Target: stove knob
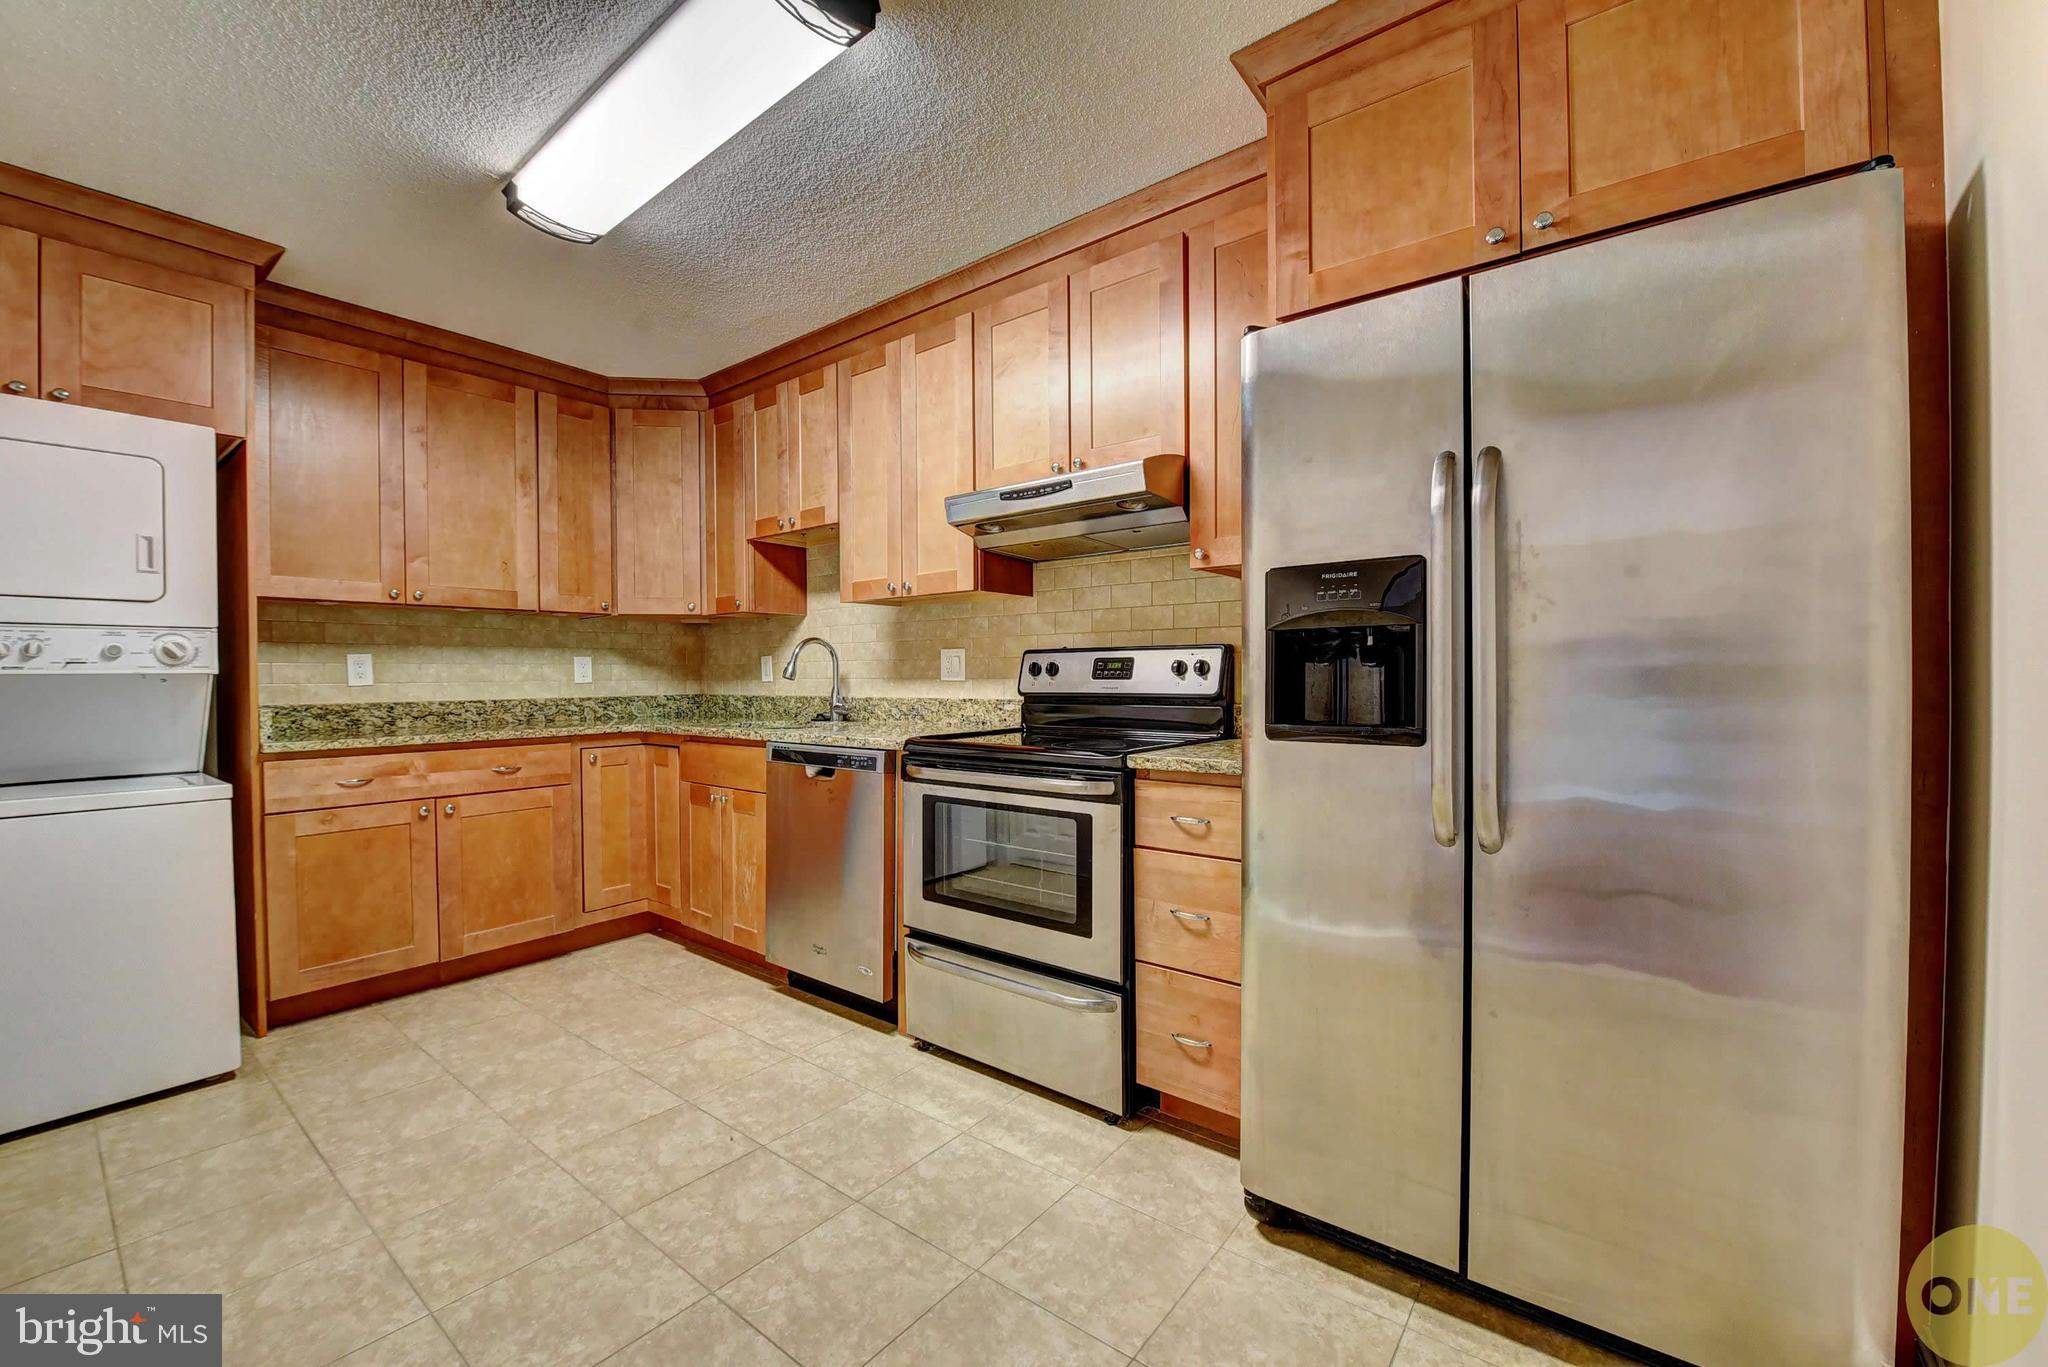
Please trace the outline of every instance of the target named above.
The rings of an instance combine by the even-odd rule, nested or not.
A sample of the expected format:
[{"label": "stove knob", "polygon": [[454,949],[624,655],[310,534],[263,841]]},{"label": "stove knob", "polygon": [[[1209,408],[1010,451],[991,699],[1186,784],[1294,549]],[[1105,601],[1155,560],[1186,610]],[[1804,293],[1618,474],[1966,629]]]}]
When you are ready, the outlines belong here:
[{"label": "stove knob", "polygon": [[27,640],[20,645],[20,657],[25,660],[39,658],[44,652],[44,643],[37,640]]},{"label": "stove knob", "polygon": [[12,642],[4,640],[0,640],[0,659],[6,659],[12,652],[13,647]]},{"label": "stove knob", "polygon": [[188,637],[173,634],[159,638],[154,644],[153,653],[158,662],[167,666],[179,666],[190,662],[196,653],[193,643]]},{"label": "stove knob", "polygon": [[1028,672],[1031,677],[1036,678],[1041,676],[1044,671],[1044,667],[1040,662],[1034,661],[1028,667]]},{"label": "stove knob", "polygon": [[1205,659],[1198,659],[1194,665],[1194,671],[1198,678],[1207,678],[1211,671],[1211,664]]},{"label": "stove knob", "polygon": [[99,653],[102,659],[112,661],[120,659],[125,652],[122,644],[111,642],[102,647]]},{"label": "stove knob", "polygon": [[1048,662],[1045,666],[1045,673],[1047,677],[1057,677],[1060,668],[1056,662]]},{"label": "stove knob", "polygon": [[1185,660],[1175,659],[1170,666],[1171,671],[1176,678],[1184,678],[1188,672],[1188,665]]}]

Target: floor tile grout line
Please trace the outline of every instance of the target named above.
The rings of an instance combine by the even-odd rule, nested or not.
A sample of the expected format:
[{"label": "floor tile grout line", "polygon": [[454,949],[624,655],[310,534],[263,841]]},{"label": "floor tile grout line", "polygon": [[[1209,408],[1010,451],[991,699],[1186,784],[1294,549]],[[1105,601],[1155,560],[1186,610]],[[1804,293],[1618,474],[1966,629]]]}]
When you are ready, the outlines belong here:
[{"label": "floor tile grout line", "polygon": [[124,1293],[129,1290],[125,1259],[122,1250],[119,1226],[113,1210],[110,1178],[107,1171],[105,1153],[97,1119],[90,1124],[101,1180],[101,1193],[107,1209],[109,1235],[113,1241],[113,1247]]}]

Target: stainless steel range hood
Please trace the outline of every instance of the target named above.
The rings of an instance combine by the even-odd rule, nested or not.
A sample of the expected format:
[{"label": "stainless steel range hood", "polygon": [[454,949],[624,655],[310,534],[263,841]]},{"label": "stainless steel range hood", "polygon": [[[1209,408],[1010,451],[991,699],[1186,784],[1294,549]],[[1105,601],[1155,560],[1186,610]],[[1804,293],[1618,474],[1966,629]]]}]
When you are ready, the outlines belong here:
[{"label": "stainless steel range hood", "polygon": [[1185,504],[1186,460],[1182,454],[1150,456],[1049,478],[950,496],[945,503],[949,523],[971,534],[979,548],[1030,561],[1064,559],[1189,543]]}]

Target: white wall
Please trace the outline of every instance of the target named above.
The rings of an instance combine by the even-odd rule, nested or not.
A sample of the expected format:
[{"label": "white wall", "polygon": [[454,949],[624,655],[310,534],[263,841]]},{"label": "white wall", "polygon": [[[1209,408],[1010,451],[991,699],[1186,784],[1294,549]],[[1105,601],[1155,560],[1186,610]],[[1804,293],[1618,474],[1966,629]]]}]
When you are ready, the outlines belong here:
[{"label": "white wall", "polygon": [[2040,0],[1944,0],[1941,10],[1948,194],[1956,468],[1957,808],[1942,1224],[1986,1222],[2007,1227],[2048,1257],[2048,876],[2048,535],[2048,4]]}]

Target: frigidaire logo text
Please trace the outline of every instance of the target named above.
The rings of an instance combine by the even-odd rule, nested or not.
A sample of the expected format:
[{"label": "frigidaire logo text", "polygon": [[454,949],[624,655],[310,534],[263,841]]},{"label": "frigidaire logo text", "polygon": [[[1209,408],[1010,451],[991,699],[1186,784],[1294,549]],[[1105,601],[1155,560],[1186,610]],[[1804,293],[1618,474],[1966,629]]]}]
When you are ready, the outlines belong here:
[{"label": "frigidaire logo text", "polygon": [[17,1343],[23,1346],[65,1346],[86,1357],[96,1356],[109,1346],[142,1346],[160,1342],[185,1345],[202,1345],[209,1341],[205,1324],[159,1324],[139,1310],[121,1318],[110,1306],[84,1316],[74,1312],[59,1317],[33,1318],[26,1308],[17,1307],[18,1331]]}]

